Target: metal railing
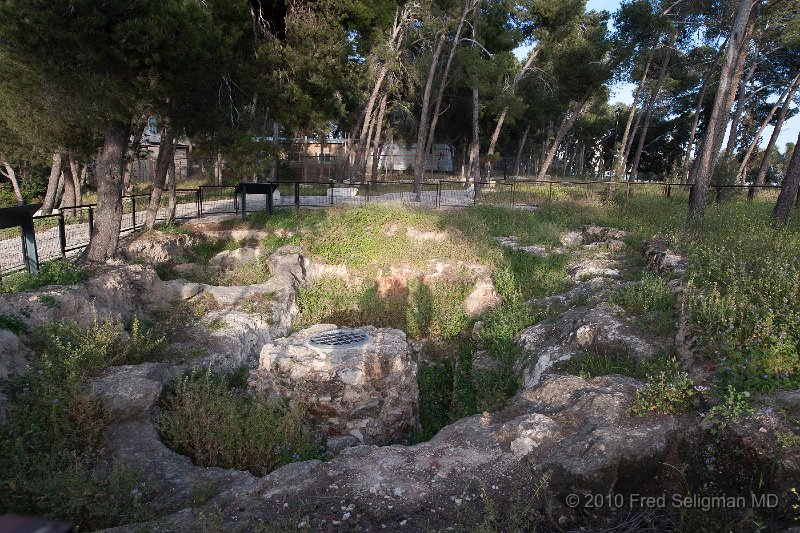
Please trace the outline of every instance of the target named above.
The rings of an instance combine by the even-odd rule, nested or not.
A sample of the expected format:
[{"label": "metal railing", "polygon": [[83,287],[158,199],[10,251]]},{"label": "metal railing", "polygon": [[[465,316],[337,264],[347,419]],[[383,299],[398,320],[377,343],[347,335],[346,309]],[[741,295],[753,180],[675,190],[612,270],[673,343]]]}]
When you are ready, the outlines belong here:
[{"label": "metal railing", "polygon": [[[358,206],[370,203],[392,203],[433,208],[454,208],[481,205],[529,209],[553,203],[576,202],[590,200],[624,202],[633,196],[663,196],[677,202],[690,202],[694,191],[694,185],[656,182],[560,181],[517,180],[480,182],[471,184],[455,180],[423,181],[416,192],[412,181],[382,181],[361,183],[296,181],[279,183],[273,198],[273,208],[322,208],[336,206]],[[93,233],[96,204],[86,204],[61,209],[57,214],[34,216],[34,225],[39,262],[76,255],[88,246]],[[176,219],[193,219],[211,215],[241,213],[241,207],[235,186],[201,186],[196,189],[177,189],[176,194]],[[780,190],[778,185],[720,185],[709,187],[709,200],[716,202],[739,201],[775,201]],[[27,265],[27,252],[18,228],[0,230],[0,274],[21,270]],[[150,195],[142,194],[124,197],[122,201],[123,213],[120,234],[134,232],[144,226]],[[248,212],[266,209],[268,204],[266,195],[248,194]],[[162,194],[157,220],[165,220],[170,196]],[[800,194],[794,204],[800,207]]]}]

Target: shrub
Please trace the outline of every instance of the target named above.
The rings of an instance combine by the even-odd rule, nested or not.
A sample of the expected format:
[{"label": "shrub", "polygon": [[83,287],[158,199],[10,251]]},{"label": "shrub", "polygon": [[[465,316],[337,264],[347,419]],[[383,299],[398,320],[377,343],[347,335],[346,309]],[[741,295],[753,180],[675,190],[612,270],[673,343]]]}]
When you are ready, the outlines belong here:
[{"label": "shrub", "polygon": [[73,522],[82,529],[92,530],[149,518],[146,507],[147,487],[137,481],[135,473],[104,460],[100,453],[105,427],[105,421],[100,405],[83,391],[83,383],[86,378],[97,374],[108,365],[124,362],[129,352],[120,351],[121,328],[111,325],[80,329],[70,324],[45,325],[34,337],[33,347],[38,353],[30,372],[9,384],[8,422],[0,427],[0,511],[47,516]]},{"label": "shrub", "polygon": [[642,416],[653,413],[674,413],[684,411],[689,409],[695,396],[695,391],[693,383],[686,373],[680,369],[676,361],[672,360],[669,368],[648,376],[647,383],[636,391],[636,396],[632,408],[632,412],[637,415]]},{"label": "shrub", "polygon": [[662,372],[650,379],[646,385],[636,391],[636,397],[633,407],[633,412],[641,416],[652,412],[669,413],[684,411],[689,409],[694,395],[693,383],[685,373],[673,374]]},{"label": "shrub", "polygon": [[48,285],[74,285],[88,279],[88,272],[81,267],[71,262],[64,260],[55,260],[41,264],[38,274],[20,273],[11,274],[0,281],[0,292],[20,292],[31,291]]},{"label": "shrub", "polygon": [[732,385],[728,385],[718,404],[713,406],[708,413],[710,419],[714,425],[713,432],[718,433],[729,425],[728,424],[749,416],[753,413],[745,394],[736,390]]},{"label": "shrub", "polygon": [[676,321],[674,307],[674,299],[665,281],[656,274],[648,272],[643,275],[641,280],[631,283],[617,291],[612,297],[612,302],[620,305],[628,311],[636,315],[637,323],[646,330],[658,334],[666,335],[674,330]]},{"label": "shrub", "polygon": [[198,465],[247,470],[256,475],[265,475],[275,469],[291,462],[322,457],[323,451],[306,424],[303,411],[282,400],[272,399],[262,395],[249,395],[234,386],[242,382],[229,376],[211,374],[207,371],[194,371],[183,377],[165,394],[159,419],[159,427],[166,444],[180,453],[187,455]]},{"label": "shrub", "polygon": [[25,323],[19,316],[15,315],[0,314],[0,329],[6,329],[18,335],[25,333],[28,331],[27,325]]}]

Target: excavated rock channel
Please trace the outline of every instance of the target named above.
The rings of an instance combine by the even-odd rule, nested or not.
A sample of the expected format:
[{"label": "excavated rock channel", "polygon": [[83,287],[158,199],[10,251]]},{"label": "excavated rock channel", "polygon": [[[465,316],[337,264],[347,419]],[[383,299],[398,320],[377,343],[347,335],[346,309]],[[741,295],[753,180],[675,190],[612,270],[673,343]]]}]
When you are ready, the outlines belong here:
[{"label": "excavated rock channel", "polygon": [[[513,236],[500,241],[501,245],[532,254],[569,253],[577,258],[568,270],[573,286],[566,293],[530,303],[550,316],[520,333],[517,340],[526,355],[517,364],[523,387],[505,410],[464,418],[443,429],[430,441],[411,446],[360,445],[344,449],[330,461],[306,461],[286,465],[261,478],[238,470],[199,466],[164,445],[150,417],[165,385],[183,372],[186,366],[158,363],[109,368],[89,385],[115,422],[108,430],[106,449],[110,457],[140,473],[157,489],[156,520],[123,526],[110,531],[197,531],[211,516],[219,530],[250,532],[263,523],[275,530],[356,530],[417,531],[445,529],[489,505],[502,512],[517,512],[514,501],[522,490],[531,492],[525,503],[536,519],[564,530],[584,524],[585,515],[565,504],[567,495],[682,491],[688,479],[675,473],[693,471],[694,478],[706,481],[716,479],[698,460],[698,450],[708,450],[707,426],[698,414],[633,417],[629,411],[641,382],[618,374],[585,380],[553,369],[553,362],[566,360],[583,349],[614,350],[640,359],[652,356],[661,346],[638,335],[630,319],[618,308],[607,303],[609,292],[620,285],[621,266],[616,254],[623,248],[624,233],[593,225],[565,235],[560,248],[521,247]],[[303,258],[297,249],[285,247],[268,259],[272,278],[262,285],[239,287],[217,287],[181,281],[162,282],[150,267],[122,264],[77,287],[52,289],[36,294],[5,295],[0,301],[0,312],[30,306],[32,323],[69,319],[90,325],[95,319],[127,322],[140,312],[176,300],[211,295],[220,306],[212,313],[222,325],[202,341],[209,353],[194,363],[223,368],[258,359],[265,345],[276,346],[288,332],[297,313],[296,292],[311,270],[321,270]],[[643,250],[655,267],[680,276],[686,261],[659,244]],[[237,308],[249,295],[272,294],[271,316],[255,319]],[[729,441],[754,452],[743,455],[760,465],[769,459],[770,447],[753,445],[740,426]],[[24,355],[9,357],[20,340],[10,339],[1,345],[7,366],[24,365]],[[213,488],[214,496],[200,506],[191,504],[197,488]],[[781,479],[797,479],[797,465],[779,463]],[[53,297],[60,305],[41,306],[41,293]],[[779,421],[768,427],[777,431]]]}]

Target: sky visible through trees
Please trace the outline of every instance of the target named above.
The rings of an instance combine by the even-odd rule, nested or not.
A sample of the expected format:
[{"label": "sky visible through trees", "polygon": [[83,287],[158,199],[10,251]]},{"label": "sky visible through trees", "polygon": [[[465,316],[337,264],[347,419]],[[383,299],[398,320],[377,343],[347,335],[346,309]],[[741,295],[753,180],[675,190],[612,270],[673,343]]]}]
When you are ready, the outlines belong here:
[{"label": "sky visible through trees", "polygon": [[[777,145],[780,151],[784,151],[786,143],[794,143],[797,138],[800,131],[800,114],[798,114],[788,120],[784,125],[779,135]],[[635,84],[629,83],[621,83],[614,87],[611,100],[630,105],[633,100],[633,92],[636,88]],[[588,0],[587,5],[587,9],[603,10],[613,12],[619,8],[620,4],[620,0]],[[527,46],[523,46],[515,50],[515,54],[519,59],[524,59],[531,47]],[[764,135],[761,142],[761,147],[765,147],[773,130],[773,126],[768,126],[764,131]]]}]

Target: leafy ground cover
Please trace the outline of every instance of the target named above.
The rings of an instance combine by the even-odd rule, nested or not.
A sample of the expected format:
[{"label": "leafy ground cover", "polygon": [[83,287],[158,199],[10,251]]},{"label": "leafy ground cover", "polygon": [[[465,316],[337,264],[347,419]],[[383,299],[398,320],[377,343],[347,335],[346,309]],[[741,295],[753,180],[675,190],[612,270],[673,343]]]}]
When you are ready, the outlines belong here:
[{"label": "leafy ground cover", "polygon": [[323,448],[313,437],[303,412],[284,401],[259,395],[254,396],[245,393],[247,368],[221,375],[202,370],[190,371],[165,393],[159,418],[159,428],[165,441],[171,448],[192,458],[196,464],[246,470],[256,475],[265,475],[278,467],[294,461],[323,458]]},{"label": "leafy ground cover", "polygon": [[33,274],[23,273],[16,273],[8,275],[0,280],[0,292],[22,292],[34,290],[49,285],[75,285],[88,278],[88,272],[80,266],[65,260],[54,260],[41,265],[38,273]]},{"label": "leafy ground cover", "polygon": [[146,503],[150,495],[148,487],[138,481],[136,473],[106,460],[100,453],[107,421],[98,402],[86,393],[85,379],[95,376],[110,365],[133,364],[160,358],[165,339],[153,336],[138,328],[128,335],[116,324],[98,325],[85,329],[72,324],[50,324],[35,333],[31,344],[37,355],[30,372],[5,384],[4,391],[8,396],[7,423],[0,425],[0,511],[53,517],[72,522],[87,531],[146,519],[149,515]]},{"label": "leafy ground cover", "polygon": [[[495,284],[505,300],[502,308],[484,318],[485,325],[480,340],[500,362],[515,360],[514,334],[538,319],[524,301],[560,292],[568,286],[563,278],[568,258],[556,255],[543,259],[499,248],[493,237],[515,235],[523,245],[557,246],[563,232],[591,223],[628,230],[632,245],[659,234],[688,257],[686,308],[702,359],[715,372],[714,388],[720,395],[732,387],[753,392],[796,387],[800,378],[800,234],[796,217],[785,230],[775,231],[769,224],[770,202],[729,201],[709,205],[707,217],[691,230],[686,226],[686,198],[634,193],[627,201],[605,201],[589,198],[555,202],[532,212],[491,206],[439,211],[372,205],[359,209],[316,211],[285,211],[272,218],[261,215],[251,217],[251,227],[288,231],[295,235],[286,241],[272,237],[272,247],[284,243],[300,244],[309,255],[331,264],[342,264],[368,273],[389,265],[419,266],[436,257],[479,262],[493,268]],[[431,330],[416,328],[410,319],[408,301],[394,302],[379,301],[370,286],[310,287],[300,299],[305,324],[325,316],[339,319],[343,324],[379,323],[431,335]],[[637,323],[645,333],[664,335],[673,333],[676,321],[675,300],[662,277],[647,272],[634,247],[629,247],[632,283],[611,298],[637,317]],[[448,232],[449,238],[425,242],[408,236],[403,230],[406,225],[421,231]],[[459,327],[465,332],[472,325],[469,321],[446,321],[454,327],[440,329],[438,335],[456,340]],[[432,311],[446,317],[457,292],[450,298],[439,298]],[[504,394],[495,390],[479,404],[502,406]],[[447,372],[447,365],[440,365],[436,371]],[[508,390],[514,389],[510,373]]]},{"label": "leafy ground cover", "polygon": [[[470,414],[501,409],[520,386],[513,368],[519,353],[513,339],[519,331],[545,317],[525,302],[567,290],[565,274],[570,258],[565,254],[541,258],[500,248],[494,237],[516,235],[522,245],[558,246],[560,234],[588,223],[618,227],[631,233],[631,244],[660,234],[689,257],[685,305],[702,363],[714,372],[713,384],[721,402],[711,414],[722,425],[748,413],[748,395],[797,386],[800,379],[800,257],[800,229],[796,217],[784,231],[770,228],[768,203],[726,202],[710,205],[706,219],[692,231],[685,229],[685,200],[640,195],[624,203],[577,200],[526,211],[486,206],[450,211],[371,205],[364,208],[282,212],[273,217],[251,215],[248,226],[274,231],[261,245],[270,250],[287,243],[303,247],[304,253],[329,264],[343,264],[369,279],[391,266],[425,267],[432,258],[486,265],[504,304],[481,318],[484,328],[472,336],[474,321],[458,309],[466,287],[457,283],[429,287],[411,283],[406,294],[396,299],[380,297],[371,283],[348,284],[340,280],[306,286],[300,294],[301,326],[319,321],[401,327],[412,337],[430,337],[419,372],[422,429],[413,441],[427,440],[446,425]],[[89,530],[147,518],[148,488],[137,481],[136,474],[106,462],[99,454],[105,422],[101,409],[85,392],[83,383],[109,365],[135,363],[163,357],[170,342],[179,342],[185,320],[200,321],[210,301],[195,309],[157,312],[142,318],[123,335],[118,326],[99,326],[83,332],[67,325],[50,326],[40,333],[26,332],[14,317],[0,319],[0,327],[33,336],[36,359],[32,372],[4,386],[9,398],[8,423],[0,428],[0,510],[63,517]],[[160,427],[165,439],[201,464],[222,464],[263,474],[291,460],[322,456],[321,448],[302,423],[302,414],[272,399],[244,397],[241,379],[194,373],[177,382],[164,399]],[[564,364],[561,369],[587,377],[613,373],[630,375],[646,381],[632,411],[634,415],[681,411],[694,406],[694,386],[670,353],[642,363],[607,354],[587,354]],[[676,302],[662,278],[646,272],[634,245],[627,248],[630,284],[611,298],[637,317],[642,331],[666,335],[674,323]],[[64,262],[41,278],[5,278],[3,286],[23,291],[53,283],[77,283],[86,274]],[[495,363],[489,370],[474,370],[475,352],[484,350]],[[233,245],[223,241],[197,253],[199,261]],[[253,303],[253,313],[264,312],[270,297]],[[446,236],[421,240],[408,229]],[[191,439],[203,427],[203,438]]]}]

